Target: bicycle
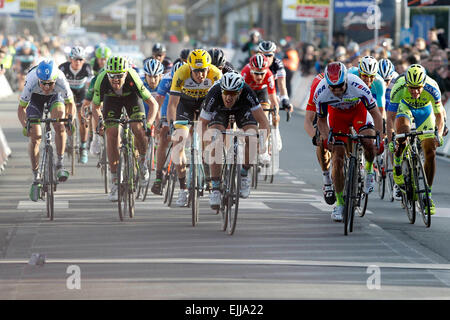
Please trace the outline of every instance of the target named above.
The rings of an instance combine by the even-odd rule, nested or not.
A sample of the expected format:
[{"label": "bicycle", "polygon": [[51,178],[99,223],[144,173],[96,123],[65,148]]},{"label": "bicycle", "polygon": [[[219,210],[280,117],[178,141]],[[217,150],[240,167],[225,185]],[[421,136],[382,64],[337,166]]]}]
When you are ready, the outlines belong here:
[{"label": "bicycle", "polygon": [[401,138],[406,138],[406,145],[403,153],[403,157],[401,169],[405,180],[404,189],[402,192],[402,200],[410,223],[414,225],[416,216],[416,202],[422,216],[423,221],[426,227],[429,228],[431,224],[430,199],[429,195],[430,191],[423,165],[423,161],[417,143],[417,137],[421,135],[434,133],[437,137],[438,135],[436,130],[417,131],[413,129],[409,132],[395,135],[395,141]]},{"label": "bicycle", "polygon": [[171,142],[166,155],[166,157],[164,162],[162,184],[161,189],[164,193],[164,199],[163,203],[167,203],[168,207],[170,207],[173,199],[174,192],[175,186],[177,179],[177,175],[176,170],[171,158],[172,143]]},{"label": "bicycle", "polygon": [[[192,226],[196,226],[199,221],[199,197],[202,196],[206,187],[206,180],[203,163],[202,157],[201,144],[201,138],[198,133],[198,130],[194,129],[192,133],[190,152],[190,160],[188,176],[189,203],[191,208],[192,214]],[[185,120],[178,120],[173,123],[175,125],[195,125],[195,121]]]},{"label": "bicycle", "polygon": [[151,133],[148,137],[148,144],[146,153],[145,158],[147,165],[149,176],[149,177],[145,186],[142,186],[140,183],[138,189],[137,198],[139,198],[142,191],[142,201],[145,201],[147,196],[150,183],[151,179],[151,175],[153,170],[155,157],[155,148],[156,148],[154,136],[154,126],[152,125],[151,129]]},{"label": "bicycle", "polygon": [[79,141],[79,125],[77,117],[75,117],[72,122],[73,127],[72,130],[72,135],[68,135],[66,140],[67,142],[66,149],[66,153],[67,153],[71,160],[71,170],[70,172],[72,176],[75,174],[75,165],[76,163],[80,163],[81,159],[81,150],[80,152],[81,145]]},{"label": "bicycle", "polygon": [[241,178],[242,160],[240,156],[241,152],[241,145],[237,137],[259,137],[259,135],[255,133],[245,133],[232,128],[235,120],[233,115],[230,115],[229,123],[231,129],[220,132],[225,135],[229,135],[233,137],[233,142],[227,149],[223,145],[224,165],[223,163],[221,172],[222,190],[221,203],[220,207],[217,211],[217,213],[221,212],[222,218],[222,231],[226,231],[230,235],[234,234],[236,227],[239,205]]},{"label": "bicycle", "polygon": [[344,195],[345,203],[343,218],[344,218],[344,235],[348,235],[349,232],[353,232],[353,225],[355,210],[360,217],[364,216],[367,208],[368,196],[364,191],[364,161],[362,139],[376,139],[377,149],[379,146],[379,134],[373,136],[356,134],[352,128],[351,133],[346,134],[340,133],[333,133],[331,128],[328,138],[328,141],[332,141],[334,136],[348,137],[350,146],[344,167],[345,173]]},{"label": "bicycle", "polygon": [[[276,164],[275,165],[276,159],[276,155],[278,155],[278,150],[274,150],[273,146],[278,143],[274,141],[273,128],[274,130],[273,123],[273,113],[277,110],[274,108],[263,108],[263,111],[268,111],[268,119],[270,127],[270,130],[267,149],[271,157],[270,163],[264,166],[264,178],[265,182],[269,178],[270,183],[273,183]],[[285,110],[287,115],[286,121],[289,122],[291,115],[288,107],[280,107],[279,109],[280,111]],[[253,170],[253,175],[255,175],[255,171],[258,172],[258,170]],[[257,185],[257,181],[255,181],[254,185]]]},{"label": "bicycle", "polygon": [[120,119],[105,119],[104,123],[119,123],[122,129],[120,135],[121,144],[119,150],[119,161],[117,171],[118,195],[118,209],[120,221],[123,221],[128,210],[129,217],[133,219],[135,212],[135,203],[137,188],[139,181],[140,172],[139,163],[136,154],[134,142],[134,136],[130,127],[130,123],[144,123],[145,127],[145,119],[129,119],[123,111]]},{"label": "bicycle", "polygon": [[389,201],[392,202],[394,201],[394,186],[395,184],[393,178],[393,156],[389,149],[390,148],[385,147],[388,146],[387,140],[386,138],[385,143],[384,158],[383,158],[385,174],[385,180],[387,180],[386,186],[389,194]]},{"label": "bicycle", "polygon": [[59,119],[49,118],[49,111],[48,104],[44,103],[44,119],[34,118],[27,119],[27,131],[29,131],[31,124],[37,124],[44,123],[45,144],[44,146],[38,175],[41,180],[40,184],[42,185],[40,198],[46,200],[46,206],[47,216],[52,222],[54,219],[54,192],[56,192],[56,186],[58,183],[56,177],[55,167],[53,158],[54,156],[53,152],[52,139],[53,133],[50,124],[58,122],[67,122],[70,129],[71,127],[72,118],[70,114],[67,118]]},{"label": "bicycle", "polygon": [[[108,188],[109,178],[108,162],[106,148],[106,141],[104,133],[101,137],[101,151],[98,155],[97,168],[99,168],[103,179],[105,193],[108,194],[109,190]],[[99,120],[99,124],[103,121],[102,117],[100,115]],[[97,127],[97,134],[99,132]]]}]

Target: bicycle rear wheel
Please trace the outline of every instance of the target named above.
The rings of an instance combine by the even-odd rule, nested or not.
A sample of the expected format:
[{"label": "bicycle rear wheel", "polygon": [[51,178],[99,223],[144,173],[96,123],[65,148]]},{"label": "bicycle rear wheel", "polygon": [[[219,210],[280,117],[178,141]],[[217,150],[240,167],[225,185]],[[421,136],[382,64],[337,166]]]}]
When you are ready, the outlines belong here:
[{"label": "bicycle rear wheel", "polygon": [[416,159],[417,163],[416,165],[415,176],[416,193],[418,194],[418,207],[422,216],[423,221],[426,227],[429,228],[431,224],[431,212],[430,208],[431,202],[429,195],[430,191],[425,173],[421,159]]},{"label": "bicycle rear wheel", "polygon": [[381,156],[377,156],[376,159],[376,164],[377,170],[375,171],[376,173],[376,179],[378,186],[378,192],[380,199],[384,199],[385,195],[386,184],[385,177],[385,171],[383,159]]},{"label": "bicycle rear wheel", "polygon": [[[173,199],[176,182],[177,182],[177,178],[176,169],[172,166],[170,170],[171,170],[169,178],[170,180],[168,188],[168,201],[167,203],[169,207],[171,206]],[[172,164],[173,166],[173,163]]]},{"label": "bicycle rear wheel", "polygon": [[128,204],[127,205],[128,199],[128,171],[129,173],[128,166],[128,158],[125,153],[127,153],[122,149],[120,150],[119,161],[117,170],[118,188],[118,209],[120,221],[123,221],[125,216],[127,212]]},{"label": "bicycle rear wheel", "polygon": [[52,148],[48,147],[46,151],[46,160],[45,179],[44,184],[46,192],[46,200],[47,216],[52,222],[54,219],[54,190],[55,184],[54,175],[53,152]]},{"label": "bicycle rear wheel", "polygon": [[[197,187],[198,181],[198,169],[196,164],[192,163],[190,167],[190,173],[189,171],[190,179],[189,194],[191,207],[192,217],[192,226],[196,226],[198,222],[198,185]],[[192,157],[192,162],[194,158],[195,159],[196,158]]]},{"label": "bicycle rear wheel", "polygon": [[230,194],[231,176],[229,173],[230,171],[231,165],[225,164],[222,167],[221,179],[222,181],[222,193],[220,209],[219,210],[221,214],[222,220],[222,231],[223,231],[227,230],[228,223],[227,210],[229,194]]},{"label": "bicycle rear wheel", "polygon": [[109,174],[107,157],[106,146],[106,140],[105,138],[101,138],[103,139],[103,144],[101,154],[101,172],[103,177],[104,187],[105,193],[108,194],[109,190],[108,186],[109,178]]},{"label": "bicycle rear wheel", "polygon": [[128,192],[128,206],[129,218],[133,218],[135,214],[135,201],[139,184],[140,173],[138,164],[138,160],[135,157],[134,153],[129,153],[129,158],[128,162],[129,166]]}]

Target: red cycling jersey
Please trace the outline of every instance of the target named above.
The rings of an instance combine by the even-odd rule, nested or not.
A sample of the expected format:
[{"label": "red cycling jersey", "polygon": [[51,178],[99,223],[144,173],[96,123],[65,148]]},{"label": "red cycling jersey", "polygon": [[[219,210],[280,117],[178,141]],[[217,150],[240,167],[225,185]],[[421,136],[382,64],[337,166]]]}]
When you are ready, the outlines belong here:
[{"label": "red cycling jersey", "polygon": [[275,81],[272,73],[268,68],[266,74],[263,80],[260,84],[256,83],[250,71],[252,71],[248,63],[243,69],[242,68],[241,74],[244,78],[245,83],[247,83],[253,90],[258,91],[267,88],[268,95],[272,94],[276,94]]},{"label": "red cycling jersey", "polygon": [[319,73],[313,80],[311,85],[309,98],[306,109],[307,111],[311,111],[316,112],[316,106],[313,100],[314,100],[314,94],[317,87],[320,82],[324,77],[324,73]]}]

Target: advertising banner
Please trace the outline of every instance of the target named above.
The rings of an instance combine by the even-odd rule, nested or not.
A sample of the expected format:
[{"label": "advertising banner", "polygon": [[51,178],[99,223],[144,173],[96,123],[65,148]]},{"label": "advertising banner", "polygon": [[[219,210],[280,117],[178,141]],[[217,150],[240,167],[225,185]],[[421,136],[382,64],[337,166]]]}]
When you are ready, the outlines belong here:
[{"label": "advertising banner", "polygon": [[330,0],[283,0],[282,13],[282,20],[285,22],[297,22],[309,20],[325,19],[329,19],[330,5]]}]

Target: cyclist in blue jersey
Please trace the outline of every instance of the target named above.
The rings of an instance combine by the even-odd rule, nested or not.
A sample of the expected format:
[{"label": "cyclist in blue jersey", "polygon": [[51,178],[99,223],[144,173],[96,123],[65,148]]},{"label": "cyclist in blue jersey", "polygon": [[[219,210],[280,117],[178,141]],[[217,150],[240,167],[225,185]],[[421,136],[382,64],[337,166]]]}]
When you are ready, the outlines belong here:
[{"label": "cyclist in blue jersey", "polygon": [[158,120],[154,122],[157,123],[156,135],[160,138],[156,154],[156,178],[151,189],[152,193],[159,195],[161,195],[161,186],[164,162],[169,142],[169,128],[167,120],[167,109],[170,90],[174,73],[179,69],[179,67],[186,63],[181,61],[175,63],[170,72],[166,73],[159,84],[157,91],[156,99],[160,107],[160,111],[157,116]]},{"label": "cyclist in blue jersey", "polygon": [[[155,99],[157,96],[157,89],[159,85],[163,75],[164,67],[160,61],[154,58],[151,58],[146,61],[144,65],[144,76],[141,77],[145,87],[146,87]],[[144,101],[145,113],[147,119],[149,107]],[[158,120],[158,115],[157,118]]]}]

